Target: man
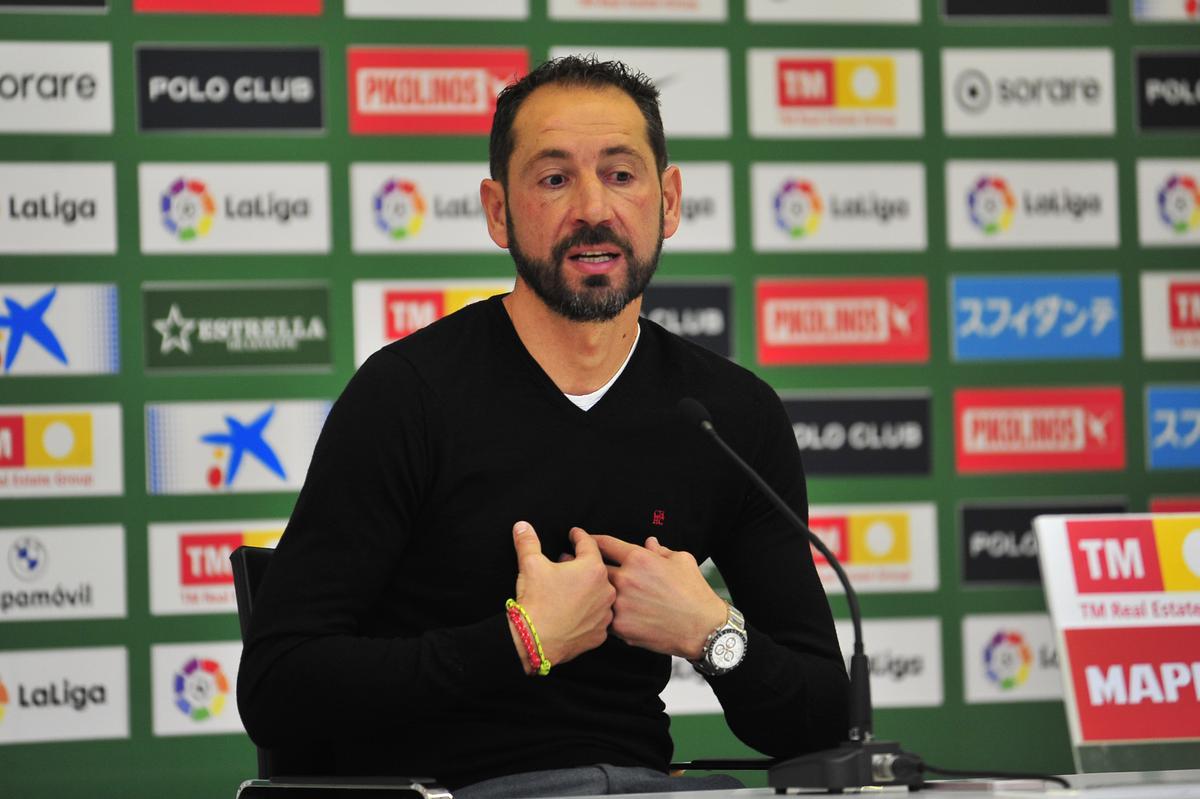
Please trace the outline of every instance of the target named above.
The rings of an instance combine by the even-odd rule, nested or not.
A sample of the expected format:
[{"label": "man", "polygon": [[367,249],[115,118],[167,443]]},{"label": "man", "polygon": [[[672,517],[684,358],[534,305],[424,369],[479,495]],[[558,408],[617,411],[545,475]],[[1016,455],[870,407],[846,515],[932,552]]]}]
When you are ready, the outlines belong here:
[{"label": "man", "polygon": [[[805,483],[790,425],[774,391],[750,373],[639,318],[641,295],[657,264],[662,241],[680,225],[681,176],[668,163],[654,87],[618,64],[568,58],[543,65],[500,94],[491,140],[491,177],[480,188],[490,236],[515,259],[518,275],[513,293],[469,307],[377,352],[356,374],[330,414],[288,527],[259,593],[239,678],[239,707],[251,737],[268,748],[322,740],[335,755],[337,774],[428,774],[465,796],[518,796],[691,787],[665,777],[673,749],[659,694],[670,675],[670,654],[688,658],[706,673],[733,730],[746,744],[780,757],[835,744],[846,730],[846,679],[828,608],[807,544],[677,410],[685,395],[703,401],[732,445],[798,510],[806,509]],[[746,621],[711,590],[696,564],[712,556]],[[606,783],[570,783],[599,763]],[[509,597],[526,615],[505,612]]]}]

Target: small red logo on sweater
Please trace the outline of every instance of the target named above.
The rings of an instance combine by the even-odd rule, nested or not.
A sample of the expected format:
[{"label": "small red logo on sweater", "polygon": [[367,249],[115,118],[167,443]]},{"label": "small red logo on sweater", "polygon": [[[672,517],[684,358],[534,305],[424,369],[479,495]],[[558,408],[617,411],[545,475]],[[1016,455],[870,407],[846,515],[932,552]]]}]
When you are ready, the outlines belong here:
[{"label": "small red logo on sweater", "polygon": [[665,523],[665,511],[660,509],[661,510],[654,510],[652,514],[652,524],[656,526],[663,526]]}]

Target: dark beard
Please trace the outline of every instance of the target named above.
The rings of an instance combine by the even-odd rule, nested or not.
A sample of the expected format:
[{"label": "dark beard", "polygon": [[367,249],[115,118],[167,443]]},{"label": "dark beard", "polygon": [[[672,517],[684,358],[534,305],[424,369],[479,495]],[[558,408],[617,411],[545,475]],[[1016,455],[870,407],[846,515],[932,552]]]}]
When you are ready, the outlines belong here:
[{"label": "dark beard", "polygon": [[[506,206],[506,220],[510,252],[519,276],[551,310],[572,321],[579,322],[601,322],[613,319],[635,299],[641,295],[656,271],[662,248],[664,219],[660,206],[660,226],[657,244],[653,255],[646,261],[636,259],[629,242],[619,237],[609,228],[603,226],[582,228],[555,245],[549,260],[537,260],[526,255],[519,246],[511,214]],[[586,275],[581,291],[573,291],[567,284],[563,263],[567,250],[579,246],[596,246],[603,244],[613,245],[621,251],[626,260],[627,268],[623,285],[613,285],[609,274]]]}]

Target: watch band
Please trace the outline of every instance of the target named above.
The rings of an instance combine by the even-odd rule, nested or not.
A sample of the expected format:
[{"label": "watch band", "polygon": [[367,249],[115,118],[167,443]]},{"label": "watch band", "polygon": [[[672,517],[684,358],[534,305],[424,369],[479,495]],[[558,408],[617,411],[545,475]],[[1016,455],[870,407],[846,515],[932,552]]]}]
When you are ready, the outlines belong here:
[{"label": "watch band", "polygon": [[707,676],[718,676],[730,672],[744,660],[748,643],[744,616],[737,608],[726,602],[728,610],[726,621],[710,633],[705,642],[701,657],[692,663],[693,667]]}]

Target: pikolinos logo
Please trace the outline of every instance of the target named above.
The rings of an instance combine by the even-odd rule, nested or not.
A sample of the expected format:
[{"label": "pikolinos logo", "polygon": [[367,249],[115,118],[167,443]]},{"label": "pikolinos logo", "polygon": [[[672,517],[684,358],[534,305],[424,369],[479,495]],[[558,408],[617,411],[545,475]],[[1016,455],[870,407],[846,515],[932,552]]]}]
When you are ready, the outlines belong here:
[{"label": "pikolinos logo", "polygon": [[180,48],[142,47],[137,52],[139,122],[141,130],[241,130],[245,129],[298,130],[318,130],[323,129],[321,63],[319,48]]}]

